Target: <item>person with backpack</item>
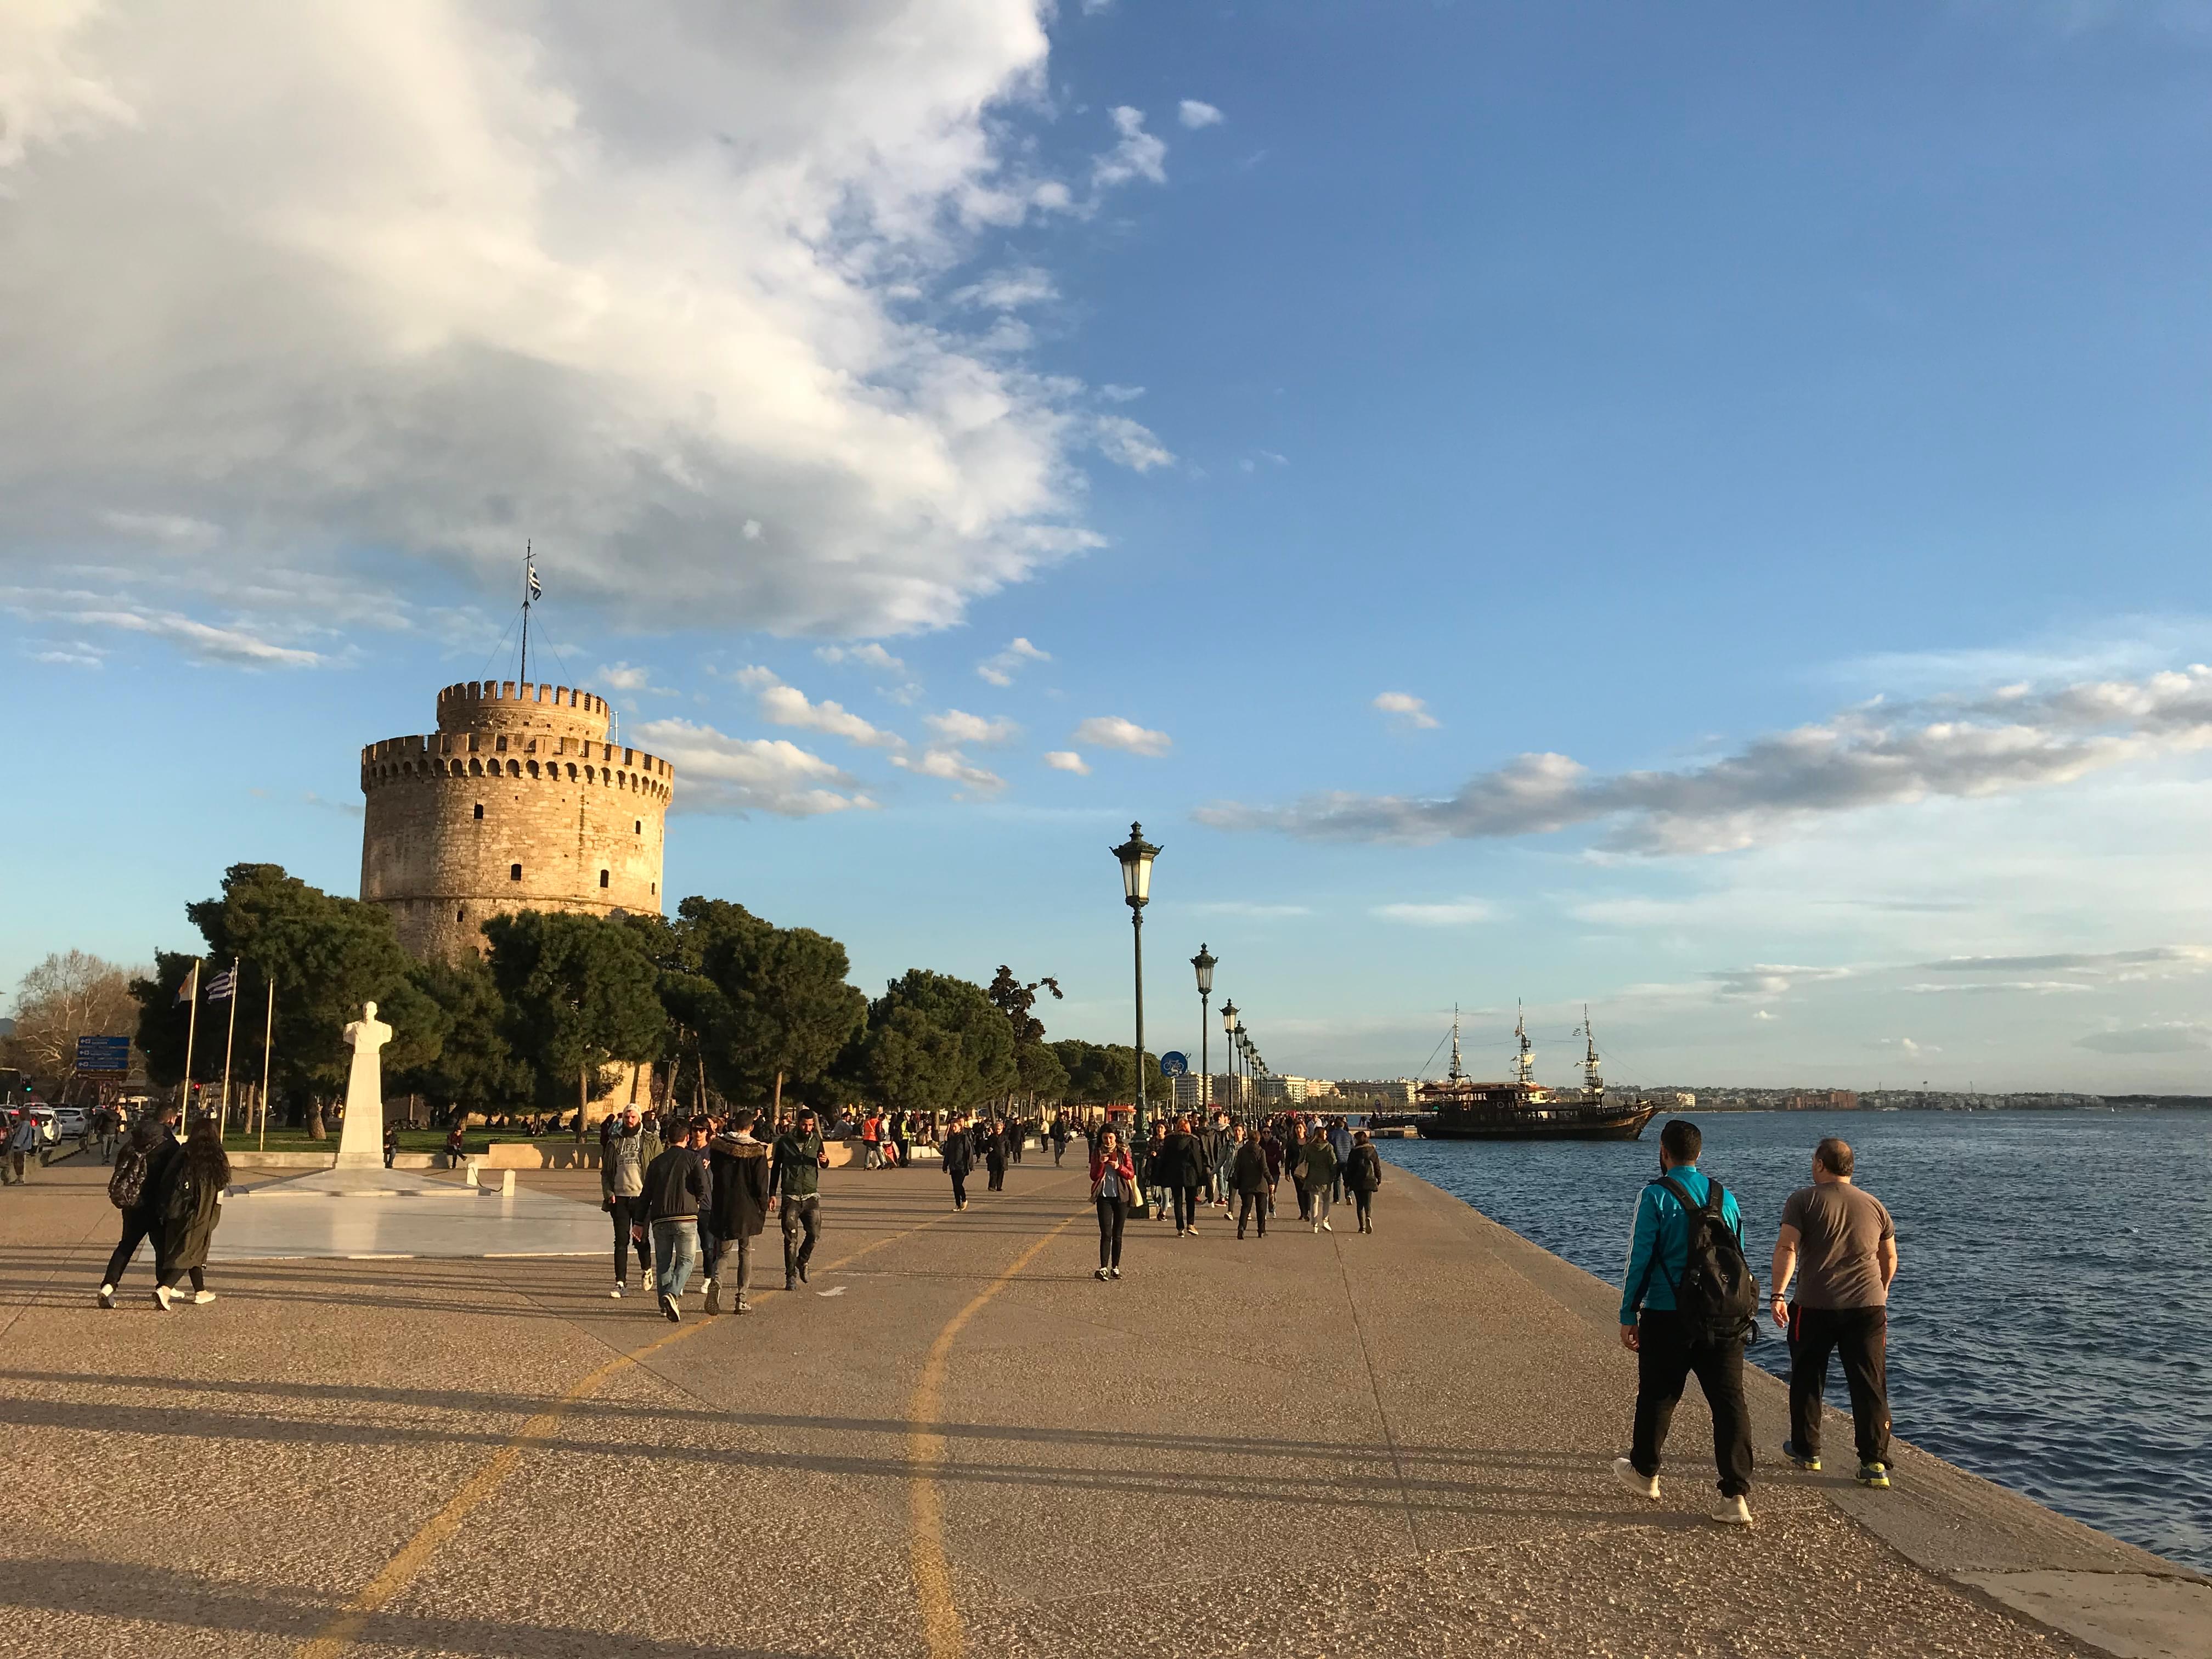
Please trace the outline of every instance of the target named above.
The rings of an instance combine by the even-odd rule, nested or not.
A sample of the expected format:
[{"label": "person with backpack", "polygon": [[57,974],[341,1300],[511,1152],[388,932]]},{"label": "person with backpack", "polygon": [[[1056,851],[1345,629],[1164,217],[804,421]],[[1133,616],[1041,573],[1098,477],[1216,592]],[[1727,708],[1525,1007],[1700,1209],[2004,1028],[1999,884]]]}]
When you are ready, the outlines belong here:
[{"label": "person with backpack", "polygon": [[158,1184],[149,1179],[147,1206],[159,1206],[155,1226],[157,1283],[152,1297],[159,1309],[167,1312],[182,1281],[190,1274],[192,1303],[205,1305],[216,1298],[205,1286],[204,1267],[232,1170],[222,1144],[220,1122],[213,1115],[204,1114],[194,1122],[180,1151],[167,1161]]},{"label": "person with backpack", "polygon": [[1725,1524],[1748,1527],[1753,1455],[1743,1376],[1744,1349],[1754,1326],[1759,1290],[1743,1255],[1741,1213],[1735,1196],[1698,1169],[1702,1133],[1687,1119],[1674,1119],[1661,1133],[1660,1176],[1645,1186],[1638,1200],[1620,1311],[1620,1342],[1638,1356],[1638,1382],[1631,1454],[1613,1461],[1613,1474],[1630,1491],[1651,1502],[1659,1498],[1658,1472],[1671,1419],[1689,1375],[1696,1374],[1710,1409],[1722,1501],[1712,1518]]},{"label": "person with backpack", "polygon": [[118,1285],[140,1246],[156,1232],[160,1212],[149,1201],[155,1194],[167,1191],[167,1164],[182,1151],[173,1128],[179,1115],[174,1105],[164,1105],[140,1118],[118,1148],[108,1185],[109,1201],[121,1212],[121,1240],[110,1259],[95,1297],[100,1307],[113,1308]]},{"label": "person with backpack", "polygon": [[1371,1207],[1374,1195],[1382,1181],[1382,1161],[1368,1131],[1362,1128],[1353,1137],[1354,1144],[1341,1170],[1341,1178],[1354,1202],[1358,1232],[1372,1234]]},{"label": "person with backpack", "polygon": [[[1820,1423],[1830,1353],[1839,1352],[1850,1401],[1859,1463],[1858,1485],[1887,1490],[1890,1421],[1886,1381],[1887,1297],[1899,1265],[1894,1224],[1884,1204],[1854,1184],[1855,1156],[1847,1141],[1833,1137],[1820,1140],[1812,1158],[1812,1185],[1795,1192],[1784,1206],[1771,1263],[1771,1311],[1790,1341],[1791,1434],[1783,1453],[1800,1470],[1820,1471]],[[1802,1265],[1797,1296],[1792,1302],[1786,1291]]]}]

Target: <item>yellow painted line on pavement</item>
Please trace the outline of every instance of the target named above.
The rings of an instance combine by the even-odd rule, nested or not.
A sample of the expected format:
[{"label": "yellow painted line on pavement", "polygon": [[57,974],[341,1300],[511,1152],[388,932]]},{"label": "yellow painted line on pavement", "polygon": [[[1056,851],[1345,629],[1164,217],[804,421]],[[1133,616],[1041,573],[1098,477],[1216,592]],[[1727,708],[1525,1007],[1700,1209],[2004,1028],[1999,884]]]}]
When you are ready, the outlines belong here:
[{"label": "yellow painted line on pavement", "polygon": [[954,1602],[944,1544],[942,1502],[933,1472],[946,1461],[946,1440],[932,1427],[939,1417],[952,1344],[974,1316],[1009,1285],[1049,1243],[1082,1217],[1080,1212],[1065,1218],[1030,1247],[992,1283],[973,1298],[940,1330],[927,1357],[909,1404],[910,1559],[929,1659],[960,1659],[965,1651],[963,1629]]},{"label": "yellow painted line on pavement", "polygon": [[[531,1447],[547,1442],[565,1416],[617,1374],[647,1358],[720,1322],[705,1320],[669,1333],[635,1352],[616,1357],[575,1382],[560,1400],[528,1420],[459,1492],[394,1554],[384,1567],[318,1635],[297,1649],[297,1659],[335,1659],[356,1640],[368,1619],[400,1593],[422,1571],[442,1543],[457,1531],[467,1516],[501,1486]],[[822,1271],[836,1272],[884,1248],[950,1218],[941,1215],[878,1240],[830,1264]],[[769,1290],[757,1294],[762,1298],[778,1293]]]}]

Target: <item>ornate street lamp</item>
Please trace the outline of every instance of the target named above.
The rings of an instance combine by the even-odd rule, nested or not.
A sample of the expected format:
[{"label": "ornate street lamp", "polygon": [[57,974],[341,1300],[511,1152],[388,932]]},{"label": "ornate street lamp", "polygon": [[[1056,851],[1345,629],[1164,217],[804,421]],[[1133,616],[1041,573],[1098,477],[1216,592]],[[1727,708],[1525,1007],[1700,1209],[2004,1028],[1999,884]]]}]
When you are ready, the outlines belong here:
[{"label": "ornate street lamp", "polygon": [[1232,1000],[1225,1001],[1222,1017],[1224,1024],[1226,1058],[1231,1085],[1232,1109],[1241,1121],[1243,1115],[1242,1092],[1237,1081],[1235,1037],[1238,1026],[1238,1012]]},{"label": "ornate street lamp", "polygon": [[1196,975],[1198,989],[1201,998],[1201,1033],[1200,1108],[1211,1121],[1211,1089],[1209,1049],[1210,1030],[1210,995],[1217,959],[1210,954],[1206,945],[1202,942],[1200,953],[1190,960]]},{"label": "ornate street lamp", "polygon": [[1161,849],[1143,839],[1140,823],[1133,822],[1128,841],[1111,850],[1120,864],[1124,885],[1125,899],[1131,910],[1134,950],[1135,1059],[1137,1085],[1133,1133],[1137,1142],[1141,1142],[1146,1132],[1146,1091],[1144,1068],[1144,1013],[1141,953],[1142,908],[1148,902],[1152,862]]}]

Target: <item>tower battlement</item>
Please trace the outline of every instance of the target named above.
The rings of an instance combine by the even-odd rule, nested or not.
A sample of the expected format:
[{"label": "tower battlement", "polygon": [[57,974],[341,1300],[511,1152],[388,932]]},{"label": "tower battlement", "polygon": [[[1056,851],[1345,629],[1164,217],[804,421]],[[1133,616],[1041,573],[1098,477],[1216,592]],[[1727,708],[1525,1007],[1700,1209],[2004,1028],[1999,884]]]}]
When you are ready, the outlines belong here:
[{"label": "tower battlement", "polygon": [[673,768],[664,757],[607,740],[612,715],[605,700],[582,690],[524,682],[465,682],[445,688],[437,696],[438,731],[378,740],[359,751],[365,807],[361,896],[392,912],[403,945],[420,957],[483,951],[482,923],[492,915],[528,909],[659,914],[665,813],[673,793]]}]

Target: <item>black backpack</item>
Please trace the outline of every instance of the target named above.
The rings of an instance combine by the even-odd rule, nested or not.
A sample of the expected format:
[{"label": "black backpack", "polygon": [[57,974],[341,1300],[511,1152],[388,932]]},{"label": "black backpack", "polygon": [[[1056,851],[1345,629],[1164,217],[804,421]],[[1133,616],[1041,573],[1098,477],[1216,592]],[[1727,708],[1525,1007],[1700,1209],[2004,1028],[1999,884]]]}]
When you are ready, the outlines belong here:
[{"label": "black backpack", "polygon": [[117,1151],[114,1167],[107,1188],[108,1199],[116,1208],[130,1211],[137,1206],[147,1178],[149,1162],[145,1152],[135,1146],[125,1145]]},{"label": "black backpack", "polygon": [[1685,1210],[1687,1224],[1686,1255],[1683,1273],[1674,1285],[1675,1308],[1686,1336],[1692,1343],[1723,1345],[1746,1340],[1755,1330],[1759,1290],[1738,1239],[1723,1219],[1724,1189],[1717,1181],[1711,1181],[1705,1206],[1694,1205],[1685,1188],[1670,1176],[1662,1176],[1657,1183],[1670,1192]]}]

